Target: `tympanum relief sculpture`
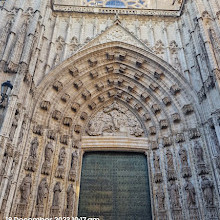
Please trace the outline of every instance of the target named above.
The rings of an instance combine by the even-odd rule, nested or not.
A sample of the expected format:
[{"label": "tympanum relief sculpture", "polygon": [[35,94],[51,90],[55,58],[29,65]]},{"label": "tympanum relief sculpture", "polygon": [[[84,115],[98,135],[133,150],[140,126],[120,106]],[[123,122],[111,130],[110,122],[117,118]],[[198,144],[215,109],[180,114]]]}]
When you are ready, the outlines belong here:
[{"label": "tympanum relief sculpture", "polygon": [[116,101],[114,101],[114,102],[97,113],[96,116],[89,121],[87,132],[90,136],[109,135],[130,135],[138,137],[142,136],[144,132],[139,122],[135,116],[127,108],[120,104]]}]

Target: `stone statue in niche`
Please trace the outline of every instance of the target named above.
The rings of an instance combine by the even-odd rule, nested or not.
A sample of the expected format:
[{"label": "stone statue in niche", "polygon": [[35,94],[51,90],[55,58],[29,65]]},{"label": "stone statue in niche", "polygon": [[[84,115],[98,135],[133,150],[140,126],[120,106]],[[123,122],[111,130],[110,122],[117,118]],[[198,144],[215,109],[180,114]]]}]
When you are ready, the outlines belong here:
[{"label": "stone statue in niche", "polygon": [[28,204],[29,198],[31,193],[32,181],[31,175],[29,172],[24,178],[20,186],[20,191],[21,195],[20,204]]},{"label": "stone statue in niche", "polygon": [[35,137],[32,141],[31,143],[29,156],[27,162],[26,160],[26,164],[25,169],[33,172],[36,170],[37,160],[37,151],[39,144],[37,137]]},{"label": "stone statue in niche", "polygon": [[176,180],[176,174],[173,161],[173,155],[171,151],[169,150],[168,149],[166,153],[167,161],[167,172],[168,170],[167,174],[169,182],[171,180]]},{"label": "stone statue in niche", "polygon": [[207,206],[213,206],[214,204],[214,186],[213,182],[208,179],[207,177],[203,176],[202,177],[201,186],[203,193],[204,199]]},{"label": "stone statue in niche", "polygon": [[9,137],[9,141],[12,141],[14,137],[14,135],[18,125],[19,115],[18,111],[16,111],[15,116],[13,120],[10,132]]},{"label": "stone statue in niche", "polygon": [[156,196],[158,204],[158,209],[161,210],[165,210],[165,197],[162,186],[160,185],[157,192]]},{"label": "stone statue in niche", "polygon": [[181,159],[182,168],[181,172],[182,170],[182,175],[185,179],[185,177],[189,177],[192,176],[190,166],[189,168],[188,162],[188,158],[186,149],[184,147],[181,147],[180,151],[179,149],[179,155]]},{"label": "stone statue in niche", "polygon": [[195,207],[196,205],[196,199],[195,195],[196,195],[195,189],[192,183],[187,179],[185,184],[184,187],[185,190],[187,195],[187,203],[189,208]]},{"label": "stone statue in niche", "polygon": [[60,215],[59,210],[60,206],[59,208],[60,203],[59,198],[60,200],[60,194],[62,190],[61,187],[60,182],[57,182],[54,186],[53,192],[54,192],[53,198],[52,205],[50,212],[50,217],[53,218],[54,218]]},{"label": "stone statue in niche", "polygon": [[37,201],[37,205],[40,206],[44,206],[44,199],[47,198],[48,192],[49,192],[49,188],[46,178],[43,178],[40,183],[38,187]]},{"label": "stone statue in niche", "polygon": [[32,184],[32,178],[30,173],[28,173],[23,179],[21,184],[20,187],[20,201],[17,206],[16,213],[16,217],[21,217],[19,218],[26,217],[27,213],[27,208],[31,192]]},{"label": "stone statue in niche", "polygon": [[76,173],[78,158],[78,153],[79,152],[75,151],[72,153],[71,164],[71,165],[69,173],[69,180],[72,181],[76,181]]},{"label": "stone statue in niche", "polygon": [[58,164],[56,172],[56,176],[57,178],[61,178],[63,179],[65,174],[64,165],[66,157],[66,154],[65,149],[63,146],[60,151],[58,160]]},{"label": "stone statue in niche", "polygon": [[162,174],[160,170],[160,156],[156,153],[154,153],[153,159],[154,161],[155,173],[154,177],[155,181],[155,183],[159,183],[162,182],[163,178],[162,179]]},{"label": "stone statue in niche", "polygon": [[49,175],[51,168],[51,162],[53,154],[54,148],[52,142],[48,142],[45,148],[45,158],[42,168],[41,173],[47,175]]},{"label": "stone statue in niche", "polygon": [[74,191],[73,184],[70,184],[67,190],[67,209],[72,209],[74,204],[73,201],[74,203],[74,196],[75,192]]},{"label": "stone statue in niche", "polygon": [[74,191],[73,184],[70,184],[67,190],[67,207],[65,213],[65,215],[70,217],[73,216],[74,201],[74,197],[75,193]]},{"label": "stone statue in niche", "polygon": [[199,142],[197,141],[195,141],[195,151],[197,159],[197,163],[204,163],[203,150]]},{"label": "stone statue in niche", "polygon": [[96,114],[96,116],[89,121],[88,126],[87,133],[91,136],[97,136],[105,134],[110,135],[124,134],[128,135],[132,135],[137,137],[142,136],[144,131],[141,127],[141,125],[134,115],[127,108],[120,104],[116,101],[114,101],[114,102]]},{"label": "stone statue in niche", "polygon": [[198,173],[200,175],[207,174],[208,172],[207,168],[205,164],[203,150],[199,142],[197,141],[195,141],[195,154],[197,159]]},{"label": "stone statue in niche", "polygon": [[25,119],[22,123],[21,129],[19,135],[18,139],[17,146],[20,146],[21,142],[22,144],[23,135],[24,137],[24,132],[26,124]]},{"label": "stone statue in niche", "polygon": [[62,190],[60,184],[60,182],[57,182],[55,185],[53,190],[54,194],[52,204],[53,207],[59,207],[59,197]]},{"label": "stone statue in niche", "polygon": [[49,188],[46,178],[43,178],[40,183],[38,187],[37,201],[36,204],[36,212],[35,216],[37,217],[45,215],[44,214],[44,202],[47,197],[49,192]]},{"label": "stone statue in niche", "polygon": [[172,208],[174,209],[178,208],[177,209],[181,207],[180,202],[179,188],[178,187],[174,181],[171,181],[171,184],[169,190],[170,194],[171,204]]}]

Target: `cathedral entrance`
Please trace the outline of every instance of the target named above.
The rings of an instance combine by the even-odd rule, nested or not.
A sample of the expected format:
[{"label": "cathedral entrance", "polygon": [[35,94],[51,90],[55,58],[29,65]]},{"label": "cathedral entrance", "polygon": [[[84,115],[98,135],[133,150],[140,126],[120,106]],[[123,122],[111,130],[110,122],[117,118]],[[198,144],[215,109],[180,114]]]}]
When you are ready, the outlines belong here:
[{"label": "cathedral entrance", "polygon": [[136,153],[108,152],[91,152],[84,154],[83,160],[80,191],[79,208],[78,216],[94,217],[98,217],[103,220],[148,220],[152,219],[151,214],[151,204],[147,162],[146,158],[144,154]]}]

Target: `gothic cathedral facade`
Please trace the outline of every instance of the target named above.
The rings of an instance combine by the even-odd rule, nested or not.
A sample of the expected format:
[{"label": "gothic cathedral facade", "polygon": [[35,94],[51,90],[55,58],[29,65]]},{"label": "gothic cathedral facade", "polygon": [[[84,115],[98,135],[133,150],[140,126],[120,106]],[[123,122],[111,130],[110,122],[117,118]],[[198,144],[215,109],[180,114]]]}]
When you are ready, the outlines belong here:
[{"label": "gothic cathedral facade", "polygon": [[[9,217],[72,217],[86,213],[104,220],[153,219],[157,220],[220,219],[220,4],[219,0],[98,0],[6,0],[0,2],[0,78],[1,90],[0,113],[0,220]],[[114,173],[119,172],[124,177],[115,183],[115,176],[106,176],[105,170]],[[120,205],[111,204],[111,198],[118,199],[119,192],[122,196]],[[122,213],[126,208],[134,211],[127,217]],[[90,189],[94,190],[89,202],[83,199],[83,194],[88,199],[91,194]],[[126,206],[126,201],[136,201],[132,206]],[[95,179],[91,175],[96,173],[100,177]],[[100,186],[104,191],[97,190],[96,184]],[[120,190],[116,190],[121,180]]]}]

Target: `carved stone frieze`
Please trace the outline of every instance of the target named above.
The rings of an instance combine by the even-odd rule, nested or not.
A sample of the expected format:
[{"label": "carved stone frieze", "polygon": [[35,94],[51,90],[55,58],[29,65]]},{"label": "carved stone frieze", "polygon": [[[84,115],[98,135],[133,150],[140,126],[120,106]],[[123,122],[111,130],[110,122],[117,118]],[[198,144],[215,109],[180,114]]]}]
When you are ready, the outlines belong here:
[{"label": "carved stone frieze", "polygon": [[103,110],[99,111],[89,122],[87,130],[87,133],[92,136],[96,136],[100,135],[107,134],[113,135],[119,133],[123,133],[131,135],[138,137],[143,135],[143,129],[142,129],[140,124],[136,118],[127,108],[120,104],[115,101],[113,103],[108,106],[103,108]]},{"label": "carved stone frieze", "polygon": [[82,128],[82,126],[80,125],[75,125],[74,130],[76,133],[80,133]]},{"label": "carved stone frieze", "polygon": [[176,143],[180,143],[185,141],[185,137],[183,133],[178,133],[175,135],[175,139]]},{"label": "carved stone frieze", "polygon": [[80,116],[80,119],[83,120],[87,120],[88,116],[89,115],[85,112],[82,112]]},{"label": "carved stone frieze", "polygon": [[114,69],[113,65],[107,65],[106,68],[107,72],[109,72],[109,73],[113,71]]}]

